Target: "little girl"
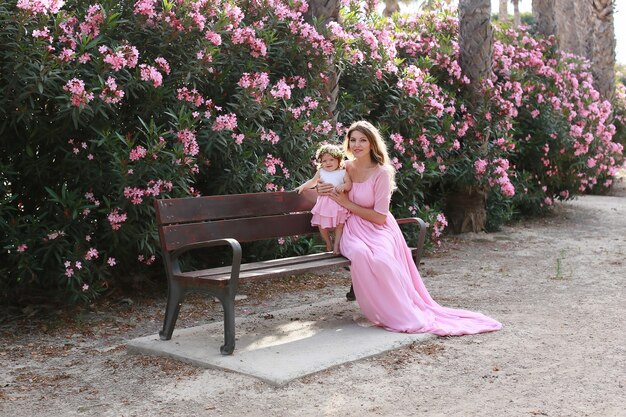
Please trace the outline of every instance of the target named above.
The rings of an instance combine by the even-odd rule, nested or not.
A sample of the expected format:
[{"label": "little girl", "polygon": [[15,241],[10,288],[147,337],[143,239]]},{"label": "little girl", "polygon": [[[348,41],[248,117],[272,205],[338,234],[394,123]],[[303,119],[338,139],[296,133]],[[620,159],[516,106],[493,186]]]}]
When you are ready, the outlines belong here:
[{"label": "little girl", "polygon": [[[348,174],[343,165],[344,154],[339,146],[327,144],[323,144],[318,149],[316,153],[316,158],[318,170],[312,178],[295,189],[300,194],[304,189],[308,189],[316,186],[319,180],[332,184],[338,192],[348,192],[352,187],[352,183]],[[312,226],[318,226],[322,237],[326,245],[327,251],[333,251],[334,254],[340,254],[340,242],[344,224],[349,212],[344,208],[334,201],[328,196],[318,196],[316,203],[311,211],[313,215],[311,222]],[[329,233],[331,229],[335,229],[334,244]]]}]

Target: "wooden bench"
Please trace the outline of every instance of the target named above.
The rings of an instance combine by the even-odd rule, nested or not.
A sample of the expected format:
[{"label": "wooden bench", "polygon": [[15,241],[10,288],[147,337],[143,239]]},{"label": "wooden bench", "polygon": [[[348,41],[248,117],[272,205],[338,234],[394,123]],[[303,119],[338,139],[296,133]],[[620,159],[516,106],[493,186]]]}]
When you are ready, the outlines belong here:
[{"label": "wooden bench", "polygon": [[[224,314],[224,344],[220,348],[221,354],[232,354],[235,347],[235,319],[234,302],[239,282],[245,280],[267,279],[335,267],[348,266],[351,262],[344,257],[325,252],[287,258],[241,264],[242,252],[240,243],[319,233],[317,227],[311,226],[311,211],[316,197],[315,192],[306,192],[300,195],[295,192],[268,192],[245,194],[156,200],[155,205],[159,234],[168,283],[168,296],[163,327],[159,334],[162,340],[170,340],[178,317],[181,304],[188,292],[204,292],[216,297],[222,303]],[[179,259],[182,254],[191,250],[228,245],[232,250],[231,266],[182,272]],[[397,219],[399,224],[414,223],[419,227],[418,241],[412,250],[418,267],[422,252],[426,228],[425,222],[418,218]]]}]

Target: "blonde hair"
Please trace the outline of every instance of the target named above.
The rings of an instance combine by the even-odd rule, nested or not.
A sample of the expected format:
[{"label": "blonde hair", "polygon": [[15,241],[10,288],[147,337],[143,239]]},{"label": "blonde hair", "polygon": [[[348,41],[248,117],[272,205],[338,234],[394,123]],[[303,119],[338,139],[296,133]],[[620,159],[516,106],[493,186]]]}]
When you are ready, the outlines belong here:
[{"label": "blonde hair", "polygon": [[378,129],[370,123],[362,120],[351,124],[346,133],[343,145],[344,152],[348,157],[353,158],[353,155],[349,148],[350,136],[352,132],[357,131],[365,135],[370,143],[370,157],[372,161],[386,169],[390,172],[391,189],[396,190],[395,175],[395,169],[390,160],[388,153],[387,146]]},{"label": "blonde hair", "polygon": [[344,159],[345,155],[341,147],[337,145],[331,144],[321,144],[317,150],[315,155],[315,159],[317,163],[318,168],[321,167],[321,159],[323,155],[328,154],[339,161],[339,168],[343,168],[344,164]]}]

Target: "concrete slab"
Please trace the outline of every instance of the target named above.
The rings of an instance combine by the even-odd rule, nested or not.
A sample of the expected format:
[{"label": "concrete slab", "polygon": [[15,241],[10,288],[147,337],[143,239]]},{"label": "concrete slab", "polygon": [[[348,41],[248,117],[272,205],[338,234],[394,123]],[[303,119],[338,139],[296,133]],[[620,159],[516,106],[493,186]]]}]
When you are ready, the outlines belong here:
[{"label": "concrete slab", "polygon": [[372,356],[416,342],[422,342],[435,338],[435,335],[393,333],[371,325],[361,314],[356,303],[349,303],[342,299],[332,299],[321,302],[252,316],[236,317],[237,336],[235,352],[230,356],[222,356],[219,352],[219,347],[223,342],[223,323],[214,323],[186,329],[176,329],[171,341],[162,341],[155,335],[134,339],[128,342],[128,352],[154,354],[178,359],[201,367],[224,369],[255,377],[274,385],[283,385],[295,379],[343,364]]}]

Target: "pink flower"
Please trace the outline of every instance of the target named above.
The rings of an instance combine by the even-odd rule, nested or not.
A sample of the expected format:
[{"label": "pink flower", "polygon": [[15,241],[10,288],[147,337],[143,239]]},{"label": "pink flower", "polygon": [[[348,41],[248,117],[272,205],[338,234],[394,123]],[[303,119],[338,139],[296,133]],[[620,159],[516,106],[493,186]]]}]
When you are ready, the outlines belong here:
[{"label": "pink flower", "polygon": [[244,142],[243,141],[245,138],[244,134],[234,134],[234,132],[231,136],[235,141],[236,144],[240,145]]},{"label": "pink flower", "polygon": [[205,34],[205,39],[206,39],[214,45],[217,46],[221,45],[222,41],[221,35],[218,34],[212,31],[207,31]]},{"label": "pink flower", "polygon": [[261,140],[271,142],[269,143],[275,144],[279,142],[280,141],[280,137],[272,130],[271,129],[267,132],[266,133],[264,128],[262,128],[263,133],[261,135]]},{"label": "pink flower", "polygon": [[139,145],[130,151],[129,158],[132,161],[136,161],[145,157],[147,153],[147,151],[143,146]]},{"label": "pink flower", "polygon": [[49,27],[45,27],[41,30],[37,30],[37,29],[33,30],[32,35],[33,37],[51,42],[52,41],[52,37],[50,33]]},{"label": "pink flower", "polygon": [[179,142],[183,143],[183,151],[186,155],[193,156],[197,155],[199,152],[199,147],[196,140],[196,133],[188,129],[184,129],[176,134]]},{"label": "pink flower", "polygon": [[140,78],[144,81],[152,81],[154,88],[159,87],[162,83],[162,75],[155,67],[144,64],[140,64]]},{"label": "pink flower", "polygon": [[108,214],[107,218],[113,230],[118,230],[121,228],[121,224],[125,222],[127,219],[127,214],[123,212],[120,213],[120,209],[119,208],[115,208]]},{"label": "pink flower", "polygon": [[19,244],[17,248],[17,252],[21,252],[19,253],[26,251],[28,248],[29,247],[25,244]]},{"label": "pink flower", "polygon": [[111,77],[107,77],[105,88],[104,86],[99,97],[106,103],[113,104],[117,104],[125,95],[124,91],[118,89],[115,78]]},{"label": "pink flower", "polygon": [[420,162],[414,162],[412,165],[412,166],[417,172],[421,174],[422,173],[425,171],[425,167],[424,163]]},{"label": "pink flower", "polygon": [[70,101],[73,106],[82,108],[86,104],[90,102],[94,97],[94,93],[89,93],[85,90],[85,86],[84,81],[77,78],[72,78],[74,79],[69,80],[63,88],[64,90],[69,92],[71,95]]},{"label": "pink flower", "polygon": [[107,264],[111,267],[115,266],[116,264],[116,259],[111,257],[110,256],[107,260]]},{"label": "pink flower", "polygon": [[284,79],[280,79],[274,86],[271,90],[270,93],[273,97],[278,99],[280,98],[287,99],[291,99],[291,87],[286,83]]},{"label": "pink flower", "polygon": [[212,127],[212,130],[217,131],[228,130],[232,130],[236,129],[237,125],[237,116],[233,113],[222,115],[217,117]]},{"label": "pink flower", "polygon": [[85,260],[88,260],[97,259],[99,255],[98,251],[94,248],[90,248],[85,255]]},{"label": "pink flower", "polygon": [[481,175],[485,173],[486,172],[487,164],[488,166],[487,161],[480,159],[479,159],[475,161],[474,166],[476,175]]},{"label": "pink flower", "polygon": [[168,62],[165,58],[159,57],[158,56],[155,60],[155,62],[165,73],[169,75],[171,71],[170,66]]},{"label": "pink flower", "polygon": [[156,4],[158,0],[138,0],[134,6],[134,13],[137,15],[143,15],[149,18],[153,18],[157,16],[155,9]]},{"label": "pink flower", "polygon": [[18,0],[17,4],[17,8],[31,12],[33,15],[42,14],[54,14],[58,13],[63,6],[65,2],[62,0]]}]

